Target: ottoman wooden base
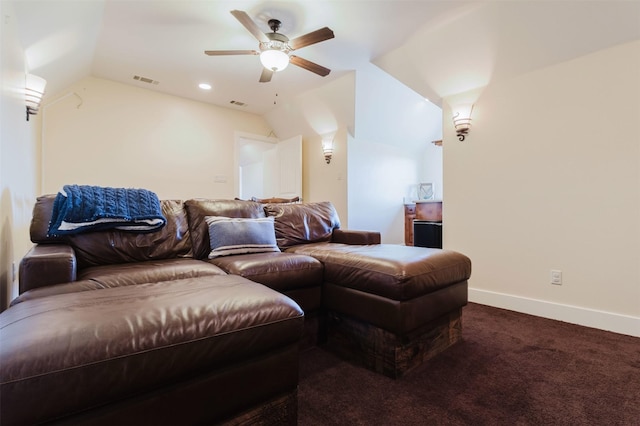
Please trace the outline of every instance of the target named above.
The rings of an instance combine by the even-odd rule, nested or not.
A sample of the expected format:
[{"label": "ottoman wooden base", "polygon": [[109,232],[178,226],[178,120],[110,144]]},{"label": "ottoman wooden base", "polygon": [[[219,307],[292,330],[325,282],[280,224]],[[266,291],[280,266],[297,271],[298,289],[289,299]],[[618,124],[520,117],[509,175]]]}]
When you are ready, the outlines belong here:
[{"label": "ottoman wooden base", "polygon": [[300,341],[300,349],[305,350],[317,346],[322,343],[324,325],[326,322],[324,317],[325,316],[318,312],[308,314],[305,313],[304,324],[304,330],[302,338]]},{"label": "ottoman wooden base", "polygon": [[408,336],[399,336],[370,324],[356,320],[335,312],[329,312],[326,348],[345,359],[392,378],[398,378],[449,347],[460,340],[462,332],[462,308],[458,308],[430,322]]}]

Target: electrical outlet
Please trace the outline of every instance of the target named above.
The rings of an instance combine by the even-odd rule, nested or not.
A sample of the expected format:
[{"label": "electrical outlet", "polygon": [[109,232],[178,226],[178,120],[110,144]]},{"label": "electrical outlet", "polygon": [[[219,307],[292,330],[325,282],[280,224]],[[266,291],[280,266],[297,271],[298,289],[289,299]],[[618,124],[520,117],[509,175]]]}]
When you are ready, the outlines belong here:
[{"label": "electrical outlet", "polygon": [[11,277],[11,281],[14,282],[16,281],[16,263],[14,262],[12,262]]},{"label": "electrical outlet", "polygon": [[560,270],[551,270],[551,284],[556,285],[562,285],[562,271]]}]

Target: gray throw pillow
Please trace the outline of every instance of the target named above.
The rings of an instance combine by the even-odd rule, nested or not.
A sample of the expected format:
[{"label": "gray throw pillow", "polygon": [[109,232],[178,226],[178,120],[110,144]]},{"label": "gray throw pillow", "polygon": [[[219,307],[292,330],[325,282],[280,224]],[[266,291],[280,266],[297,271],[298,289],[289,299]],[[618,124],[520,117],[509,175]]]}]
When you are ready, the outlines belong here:
[{"label": "gray throw pillow", "polygon": [[205,219],[208,225],[211,251],[208,256],[209,259],[222,256],[251,253],[274,252],[279,252],[275,237],[274,220],[272,217],[259,218],[235,218],[212,216],[206,216]]}]

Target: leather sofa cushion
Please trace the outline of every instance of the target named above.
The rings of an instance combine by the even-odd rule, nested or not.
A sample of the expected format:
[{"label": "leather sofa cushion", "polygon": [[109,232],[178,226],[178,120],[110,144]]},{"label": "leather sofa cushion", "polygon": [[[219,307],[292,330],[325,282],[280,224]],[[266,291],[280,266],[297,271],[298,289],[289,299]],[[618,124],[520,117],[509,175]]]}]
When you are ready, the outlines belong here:
[{"label": "leather sofa cushion", "polygon": [[104,286],[96,281],[88,280],[80,280],[61,284],[49,285],[32,289],[21,294],[10,302],[10,307],[29,300],[64,294],[81,292],[93,290],[99,290],[104,288]]},{"label": "leather sofa cushion", "polygon": [[[323,266],[317,259],[305,255],[277,252],[279,253],[268,253],[237,255],[216,258],[209,261],[230,274],[239,275],[267,286],[273,289],[286,294],[292,290],[301,288],[320,287],[323,281]],[[312,304],[315,310],[320,301],[313,300]],[[306,312],[310,306],[301,306]]]},{"label": "leather sofa cushion", "polygon": [[228,200],[191,199],[184,202],[189,221],[189,227],[193,251],[193,257],[196,259],[206,259],[210,251],[210,242],[208,229],[208,225],[206,221],[206,216],[218,216],[236,218],[261,218],[266,217],[262,204],[252,201]]},{"label": "leather sofa cushion", "polygon": [[134,285],[215,275],[227,275],[224,271],[215,265],[192,259],[166,259],[162,260],[112,265],[95,266],[80,271],[79,280],[66,283],[37,288],[23,293],[11,302],[12,305],[31,299],[53,295]]},{"label": "leather sofa cushion", "polygon": [[36,202],[33,209],[32,218],[30,225],[30,237],[32,242],[42,244],[47,243],[66,242],[67,238],[64,236],[48,236],[48,230],[50,221],[52,217],[53,205],[56,195],[54,194],[48,194],[37,197]]},{"label": "leather sofa cushion", "polygon": [[26,301],[8,309],[0,315],[0,327],[3,343],[0,347],[0,403],[3,408],[3,423],[31,424],[49,421],[57,417],[148,392],[159,387],[195,377],[214,366],[218,371],[296,342],[301,338],[304,320],[301,308],[289,298],[271,289],[238,276],[212,276],[76,293]]},{"label": "leather sofa cushion", "polygon": [[398,301],[406,301],[468,279],[471,273],[471,263],[469,258],[455,251],[389,244],[365,245],[350,245],[334,243],[319,243],[292,247],[287,252],[309,255],[318,259],[324,264],[324,281]]},{"label": "leather sofa cushion", "polygon": [[340,227],[340,221],[336,210],[332,203],[328,202],[317,202],[313,203],[293,204],[266,204],[264,208],[266,215],[274,217],[276,238],[279,247],[282,249],[296,245],[327,241],[331,240],[333,230]]},{"label": "leather sofa cushion", "polygon": [[143,233],[112,230],[86,233],[61,237],[49,237],[47,233],[55,195],[46,195],[37,198],[30,227],[31,240],[35,243],[67,243],[74,249],[79,268],[99,265],[143,261],[155,259],[183,258],[192,256],[191,245],[187,216],[181,201],[173,200],[164,200],[160,202],[163,215],[168,222],[165,226],[154,232]]},{"label": "leather sofa cushion", "polygon": [[97,281],[106,288],[157,282],[214,275],[226,275],[224,271],[212,264],[192,259],[167,259],[163,260],[91,267],[80,271],[78,279]]}]

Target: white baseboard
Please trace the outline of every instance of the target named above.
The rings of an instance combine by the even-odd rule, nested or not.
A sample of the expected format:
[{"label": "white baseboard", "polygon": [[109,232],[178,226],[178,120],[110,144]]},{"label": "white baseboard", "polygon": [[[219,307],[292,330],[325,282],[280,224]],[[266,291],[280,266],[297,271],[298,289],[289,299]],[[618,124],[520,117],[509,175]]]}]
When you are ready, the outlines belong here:
[{"label": "white baseboard", "polygon": [[608,312],[561,304],[484,290],[469,288],[469,301],[472,302],[491,306],[565,322],[604,330],[622,334],[640,337],[640,318]]}]

